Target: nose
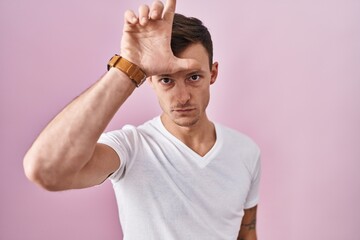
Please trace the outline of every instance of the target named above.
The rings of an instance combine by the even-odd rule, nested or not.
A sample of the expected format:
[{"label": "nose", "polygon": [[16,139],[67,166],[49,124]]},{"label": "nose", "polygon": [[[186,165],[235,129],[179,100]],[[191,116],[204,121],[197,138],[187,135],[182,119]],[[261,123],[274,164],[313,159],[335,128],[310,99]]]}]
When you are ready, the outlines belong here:
[{"label": "nose", "polygon": [[175,95],[178,102],[178,103],[183,105],[187,103],[190,100],[191,96],[190,92],[188,88],[185,84],[178,84],[175,88]]}]

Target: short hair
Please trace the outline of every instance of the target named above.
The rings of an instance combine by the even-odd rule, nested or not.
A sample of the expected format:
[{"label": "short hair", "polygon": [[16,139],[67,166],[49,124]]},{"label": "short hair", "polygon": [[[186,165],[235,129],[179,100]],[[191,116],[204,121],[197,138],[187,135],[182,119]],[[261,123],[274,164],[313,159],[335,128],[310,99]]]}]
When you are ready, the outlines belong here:
[{"label": "short hair", "polygon": [[171,45],[172,50],[174,55],[178,55],[190,45],[194,43],[201,43],[207,51],[209,58],[209,65],[211,70],[213,62],[213,45],[210,32],[208,30],[203,24],[201,20],[193,17],[187,17],[181,14],[175,13],[174,18],[172,30]]}]

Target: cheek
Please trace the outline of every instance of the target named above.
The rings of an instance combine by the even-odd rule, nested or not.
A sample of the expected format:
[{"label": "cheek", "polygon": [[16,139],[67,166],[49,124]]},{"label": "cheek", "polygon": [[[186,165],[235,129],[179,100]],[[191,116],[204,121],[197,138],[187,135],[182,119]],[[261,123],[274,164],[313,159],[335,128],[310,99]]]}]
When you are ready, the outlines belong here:
[{"label": "cheek", "polygon": [[166,111],[166,110],[171,104],[170,97],[165,94],[159,94],[157,95],[158,99],[158,103],[159,101],[160,107],[164,110],[162,111]]},{"label": "cheek", "polygon": [[204,91],[201,96],[202,96],[202,99],[201,99],[203,107],[204,107],[204,109],[208,106],[210,98],[210,93],[207,89],[207,91]]}]

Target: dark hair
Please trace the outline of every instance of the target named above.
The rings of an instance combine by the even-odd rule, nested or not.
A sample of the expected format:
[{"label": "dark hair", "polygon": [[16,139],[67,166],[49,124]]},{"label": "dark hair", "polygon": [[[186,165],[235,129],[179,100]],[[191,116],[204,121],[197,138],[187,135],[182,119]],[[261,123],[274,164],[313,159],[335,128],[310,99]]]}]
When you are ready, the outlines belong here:
[{"label": "dark hair", "polygon": [[187,17],[181,14],[175,13],[174,18],[172,31],[171,44],[172,52],[176,55],[182,52],[186,48],[190,45],[194,43],[201,43],[206,50],[209,56],[209,62],[210,70],[213,63],[213,46],[211,36],[208,30],[199,19],[192,17]]}]

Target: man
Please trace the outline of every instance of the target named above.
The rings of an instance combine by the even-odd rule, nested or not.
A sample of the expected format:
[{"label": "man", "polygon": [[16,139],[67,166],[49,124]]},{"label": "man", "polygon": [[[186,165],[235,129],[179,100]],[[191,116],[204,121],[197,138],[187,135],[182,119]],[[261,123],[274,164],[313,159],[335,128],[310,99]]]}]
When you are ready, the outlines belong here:
[{"label": "man", "polygon": [[[209,32],[199,20],[175,14],[176,0],[168,0],[165,6],[159,1],[155,1],[150,7],[145,5],[140,6],[138,15],[131,11],[126,11],[123,36],[121,43],[121,56],[114,56],[109,63],[109,70],[101,79],[72,102],[54,118],[38,137],[24,158],[24,168],[28,178],[50,191],[90,187],[101,183],[108,178],[113,182],[119,208],[119,214],[125,239],[182,239],[236,239],[253,240],[257,239],[255,229],[260,171],[259,148],[249,138],[235,131],[210,121],[205,113],[210,98],[209,87],[216,81],[218,70],[218,63],[212,61],[212,44]],[[134,90],[146,78],[155,91],[162,109],[162,114],[138,127],[126,126],[120,130],[102,134],[113,116]]]}]

